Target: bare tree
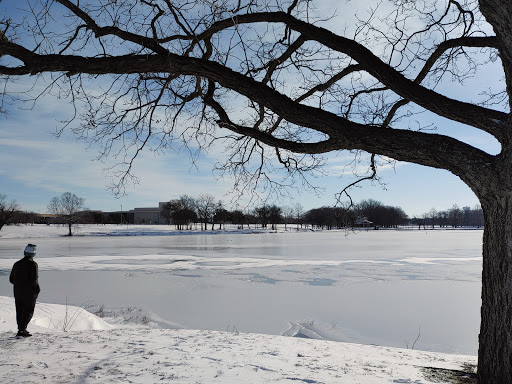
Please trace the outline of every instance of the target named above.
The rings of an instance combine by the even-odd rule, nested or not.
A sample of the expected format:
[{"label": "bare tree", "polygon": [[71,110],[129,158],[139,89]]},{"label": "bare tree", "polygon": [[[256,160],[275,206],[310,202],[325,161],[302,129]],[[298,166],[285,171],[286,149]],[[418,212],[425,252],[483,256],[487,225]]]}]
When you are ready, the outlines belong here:
[{"label": "bare tree", "polygon": [[196,203],[194,199],[186,195],[182,195],[179,199],[175,199],[171,200],[164,205],[162,211],[162,215],[168,224],[174,224],[177,230],[181,230],[188,229],[189,225],[197,220],[197,216],[195,208]]},{"label": "bare tree", "polygon": [[433,208],[429,211],[428,215],[431,221],[431,228],[434,229],[435,227],[435,221],[438,214],[437,211]]},{"label": "bare tree", "polygon": [[64,218],[69,230],[68,236],[72,236],[72,226],[76,223],[80,216],[84,208],[85,199],[77,196],[69,192],[65,192],[59,197],[53,197],[50,202],[48,206],[48,211],[56,215],[58,215]]},{"label": "bare tree", "polygon": [[294,211],[292,207],[288,206],[284,206],[283,208],[282,206],[282,214],[285,226],[285,232],[287,229],[287,225],[293,220],[294,216]]},{"label": "bare tree", "polygon": [[213,222],[213,219],[217,206],[215,199],[212,195],[206,194],[202,194],[195,200],[198,215],[201,222],[201,228],[203,231],[203,223],[204,225],[204,230],[207,230],[208,223]]},{"label": "bare tree", "polygon": [[11,223],[13,219],[16,215],[19,210],[19,207],[15,200],[8,201],[6,195],[0,194],[0,231],[4,225]]},{"label": "bare tree", "polygon": [[231,218],[231,214],[228,210],[224,208],[223,201],[219,200],[216,205],[214,214],[212,220],[212,230],[213,232],[215,223],[219,223],[219,229],[222,230],[222,225],[226,223]]},{"label": "bare tree", "polygon": [[293,207],[294,211],[294,214],[297,225],[297,231],[299,228],[299,224],[301,224],[304,213],[304,209],[302,205],[300,203],[296,203]]},{"label": "bare tree", "polygon": [[237,224],[239,229],[244,229],[244,224],[247,224],[250,229],[249,221],[248,223],[247,215],[240,209],[236,209],[231,212],[231,216],[232,222],[233,224]]},{"label": "bare tree", "polygon": [[448,216],[449,224],[454,228],[456,228],[462,225],[463,219],[463,213],[461,209],[459,208],[457,204],[454,204],[450,210],[448,212]]},{"label": "bare tree", "polygon": [[278,225],[282,220],[282,208],[274,204],[268,207],[268,219],[271,224],[271,229],[276,231],[277,227],[277,223]]},{"label": "bare tree", "polygon": [[[153,146],[160,150],[179,142],[194,151],[219,139],[226,144],[227,161],[215,168],[235,177],[234,188],[242,193],[257,184],[272,192],[297,180],[308,183],[307,175],[315,174],[325,159],[318,155],[348,149],[359,159],[362,150],[370,155],[366,179],[376,180],[379,165],[392,159],[448,170],[468,185],[479,199],[485,216],[481,326],[479,340],[478,377],[480,384],[508,382],[512,376],[512,219],[512,120],[509,114],[512,90],[512,12],[509,0],[399,0],[377,3],[366,18],[345,34],[328,17],[312,10],[310,1],[273,2],[252,0],[234,2],[184,1],[83,1],[57,0],[34,2],[23,12],[13,7],[0,14],[0,46],[2,86],[1,111],[16,101],[19,83],[33,82],[32,102],[47,94],[69,99],[75,107],[75,119],[67,124],[77,136],[102,145],[102,156],[114,155],[119,160],[119,188],[130,178],[133,161],[142,149]],[[430,132],[431,123],[421,123],[437,115],[445,119],[448,133],[454,121],[489,134],[501,144],[501,153],[494,155],[453,137]],[[451,80],[458,84],[475,75],[494,71],[500,63],[503,89],[491,89],[472,93],[473,104],[443,94]],[[274,181],[271,175],[279,174],[277,166],[284,167],[284,177]]]},{"label": "bare tree", "polygon": [[265,203],[263,206],[257,207],[253,209],[253,214],[257,220],[257,224],[260,224],[262,228],[267,228],[267,224],[269,223],[269,217],[270,211],[269,207]]}]

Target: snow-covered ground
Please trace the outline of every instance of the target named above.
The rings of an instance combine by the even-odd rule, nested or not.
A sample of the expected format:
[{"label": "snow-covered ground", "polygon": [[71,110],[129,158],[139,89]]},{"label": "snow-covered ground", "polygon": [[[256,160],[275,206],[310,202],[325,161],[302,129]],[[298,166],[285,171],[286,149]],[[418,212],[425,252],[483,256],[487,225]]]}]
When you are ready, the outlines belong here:
[{"label": "snow-covered ground", "polygon": [[[0,233],[0,350],[9,352],[0,355],[0,383],[40,382],[43,377],[49,382],[121,382],[152,383],[157,381],[191,383],[270,382],[341,383],[419,383],[442,382],[447,373],[475,364],[476,358],[467,354],[475,349],[478,323],[478,293],[481,258],[481,231],[372,231],[346,234],[342,231],[325,233],[295,232],[266,234],[263,230],[245,230],[243,235],[233,227],[209,237],[192,230],[185,236],[168,226],[80,226],[73,238],[64,237],[67,228],[54,226],[4,227]],[[16,328],[14,306],[7,274],[27,242],[37,243],[42,291],[30,329],[34,334],[33,338],[18,340],[13,337]],[[447,354],[386,347],[412,345],[417,335],[421,336],[414,348],[438,351],[463,351],[466,355]],[[81,307],[48,303],[63,303],[68,295]],[[274,320],[281,317],[288,325],[276,325]],[[448,371],[427,369],[421,367],[443,368]],[[359,342],[343,343],[330,340]],[[384,345],[379,347],[360,343]]]},{"label": "snow-covered ground", "polygon": [[[229,225],[223,226],[221,231],[216,225],[214,231],[209,225],[207,231],[201,231],[200,226],[193,226],[191,230],[177,231],[174,225],[117,225],[113,224],[99,225],[87,225],[79,224],[72,227],[73,236],[172,236],[195,235],[203,233],[213,234],[226,233],[237,233],[241,234],[258,233],[265,233],[270,231],[266,229],[256,227],[255,225],[245,226],[241,229],[234,225]],[[68,232],[68,225],[12,225],[3,227],[0,233],[0,238],[51,238],[67,236]],[[295,226],[288,225],[287,230],[297,229]],[[284,230],[284,226],[280,226],[280,230]]]},{"label": "snow-covered ground", "polygon": [[439,377],[446,379],[452,370],[470,371],[477,358],[464,355],[453,355],[402,349],[258,334],[201,330],[153,329],[143,325],[136,327],[114,326],[78,307],[39,303],[30,328],[34,336],[20,340],[14,337],[15,321],[14,303],[12,298],[0,297],[0,379],[2,383],[156,383],[308,383],[439,383]]}]

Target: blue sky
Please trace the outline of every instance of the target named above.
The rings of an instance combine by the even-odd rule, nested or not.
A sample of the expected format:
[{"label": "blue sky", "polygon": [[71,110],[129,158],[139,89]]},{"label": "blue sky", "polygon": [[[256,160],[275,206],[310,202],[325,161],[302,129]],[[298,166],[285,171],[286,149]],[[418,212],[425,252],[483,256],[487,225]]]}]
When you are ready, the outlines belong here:
[{"label": "blue sky", "polygon": [[[99,148],[87,148],[87,144],[75,140],[67,130],[59,140],[52,133],[62,125],[59,121],[69,116],[72,107],[50,97],[44,97],[30,110],[19,109],[19,105],[11,107],[8,116],[0,116],[0,193],[18,202],[22,209],[38,212],[45,212],[50,199],[65,192],[71,192],[85,198],[87,208],[109,211],[155,206],[161,201],[167,201],[185,194],[195,197],[201,194],[208,193],[223,201],[230,207],[233,196],[228,194],[232,183],[231,179],[215,179],[211,168],[222,152],[222,148],[214,148],[211,154],[205,154],[196,162],[196,167],[192,167],[186,153],[169,152],[156,154],[149,151],[142,153],[135,165],[134,173],[140,180],[139,185],[127,185],[126,196],[117,198],[107,188],[111,181],[103,170],[114,163],[113,159],[104,164],[94,160]],[[362,188],[352,189],[352,196],[355,202],[371,198],[389,205],[400,206],[410,215],[420,215],[434,208],[438,210],[448,209],[454,204],[473,207],[479,202],[469,188],[456,177],[447,172],[411,164],[399,163],[393,168],[381,169],[380,175],[386,187],[365,182]],[[306,209],[335,204],[335,194],[354,180],[348,175],[340,176],[343,166],[351,160],[346,153],[332,154],[326,166],[327,175],[313,180],[313,184],[325,190],[320,196],[311,191],[292,191],[293,198],[276,202],[281,205],[291,205],[299,201]],[[492,153],[499,153],[499,147],[495,140],[488,135],[428,114],[417,117],[424,123],[434,123],[437,127],[436,133],[448,134]],[[452,84],[443,91],[453,98],[469,101],[490,84],[499,82],[501,70],[497,62],[489,70],[463,84]],[[243,196],[240,202],[243,207],[247,199]]]}]

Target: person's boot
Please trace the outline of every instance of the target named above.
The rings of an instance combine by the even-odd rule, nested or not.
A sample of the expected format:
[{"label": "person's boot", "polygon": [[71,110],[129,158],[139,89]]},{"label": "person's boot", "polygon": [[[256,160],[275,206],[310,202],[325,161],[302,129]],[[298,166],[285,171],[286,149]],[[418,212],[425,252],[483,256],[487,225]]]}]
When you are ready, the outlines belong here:
[{"label": "person's boot", "polygon": [[23,335],[21,336],[25,337],[29,337],[33,335],[31,334],[26,330],[25,330],[21,332],[23,332]]}]

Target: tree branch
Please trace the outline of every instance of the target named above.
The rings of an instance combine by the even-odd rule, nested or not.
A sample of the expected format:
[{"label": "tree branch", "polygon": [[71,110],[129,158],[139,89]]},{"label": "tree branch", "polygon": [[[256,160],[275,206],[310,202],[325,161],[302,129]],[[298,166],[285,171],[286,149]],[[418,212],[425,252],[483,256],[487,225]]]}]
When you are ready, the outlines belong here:
[{"label": "tree branch", "polygon": [[[272,146],[278,145],[295,152],[311,153],[315,151],[323,153],[337,149],[361,149],[371,153],[379,153],[396,159],[449,170],[460,175],[461,159],[466,159],[466,163],[481,161],[483,166],[488,163],[492,157],[484,152],[454,139],[445,136],[393,129],[380,129],[375,126],[359,124],[318,108],[300,104],[264,84],[242,75],[217,63],[206,60],[170,54],[165,58],[155,55],[133,55],[108,58],[86,58],[62,55],[37,55],[11,43],[0,43],[0,47],[5,46],[13,46],[7,51],[12,55],[26,60],[29,66],[14,68],[0,68],[0,73],[11,72],[6,74],[29,74],[45,72],[75,72],[93,74],[120,74],[139,73],[142,67],[148,72],[167,73],[205,77],[241,94],[265,106],[291,123],[316,130],[329,136],[330,140],[313,144],[286,142],[266,133],[236,124],[220,116],[220,125],[236,133],[247,135]],[[220,109],[214,108],[218,114]],[[17,54],[22,49],[23,54]]]},{"label": "tree branch", "polygon": [[103,36],[111,35],[116,36],[126,41],[129,41],[148,49],[156,53],[165,55],[168,51],[157,43],[157,38],[150,38],[140,35],[125,31],[115,26],[101,27],[84,11],[77,5],[68,0],[55,0],[59,3],[71,11],[79,18],[84,21],[88,29],[92,30],[97,38]]},{"label": "tree branch", "polygon": [[[260,113],[260,120],[252,127],[233,121],[211,91],[206,98],[199,86],[189,97],[200,97],[218,114],[218,125],[240,135],[245,135],[270,146],[282,148],[298,153],[322,153],[342,149],[358,149],[391,157],[395,159],[449,170],[459,176],[469,174],[468,170],[477,167],[483,169],[492,165],[494,157],[450,137],[389,128],[387,119],[383,125],[356,123],[328,110],[306,104],[308,97],[331,88],[344,77],[359,71],[366,71],[386,87],[402,97],[442,116],[473,126],[491,134],[503,142],[506,136],[503,130],[508,114],[451,99],[419,85],[445,51],[462,45],[477,47],[496,47],[496,38],[480,38],[466,37],[444,41],[435,49],[415,79],[411,81],[375,55],[367,48],[353,40],[336,35],[328,30],[300,20],[285,12],[265,12],[233,16],[214,23],[195,36],[191,27],[180,24],[187,36],[173,36],[173,38],[193,43],[178,47],[187,54],[176,54],[161,45],[165,38],[159,38],[157,25],[161,9],[152,18],[148,30],[152,38],[125,31],[115,26],[101,27],[84,11],[68,0],[57,0],[81,20],[98,37],[110,35],[137,44],[153,53],[134,54],[111,57],[86,57],[58,54],[38,54],[10,41],[0,40],[0,55],[9,55],[22,61],[23,65],[15,67],[0,66],[0,74],[19,76],[51,72],[64,72],[70,77],[77,73],[94,75],[113,74],[127,75],[145,73],[172,78],[191,76],[208,80],[236,93],[247,97]],[[261,82],[209,59],[213,50],[211,42],[216,33],[237,26],[237,35],[242,42],[242,36],[238,30],[241,24],[264,23],[283,24],[289,37],[289,30],[296,31],[300,36],[279,56],[264,63],[260,70],[268,69]],[[277,91],[270,80],[282,62],[289,61],[306,42],[316,42],[332,51],[346,55],[358,63],[345,62],[345,68],[338,67],[329,71],[319,70],[325,77],[295,100]],[[305,142],[300,135],[300,129],[285,138],[277,133],[281,121],[289,122],[291,131],[299,126],[309,128],[327,137],[314,142]],[[277,116],[277,122],[270,130],[256,129],[264,118],[264,107]],[[206,45],[207,51],[192,50],[192,46],[200,42]],[[219,53],[220,61],[229,62],[228,58]],[[173,12],[175,21],[185,18]],[[248,57],[242,57],[241,63],[248,63]],[[170,92],[179,97],[178,93],[169,86]],[[248,53],[243,45],[239,53]],[[105,123],[117,123],[106,117]],[[185,96],[181,105],[191,100]],[[134,126],[143,122],[135,119]],[[76,29],[69,45],[77,35]],[[190,57],[193,53],[204,57]],[[145,104],[138,98],[141,108]]]},{"label": "tree branch", "polygon": [[[426,109],[449,119],[476,127],[494,136],[501,142],[506,138],[504,127],[508,121],[508,114],[467,103],[451,99],[426,88],[407,78],[373,54],[370,50],[353,40],[335,34],[328,30],[297,19],[292,16],[282,12],[267,12],[237,16],[214,23],[209,29],[197,37],[202,39],[229,27],[240,24],[264,22],[271,23],[282,23],[301,34],[305,38],[322,44],[331,49],[349,56],[358,62],[361,67],[394,92]],[[432,54],[432,60],[437,60],[437,56],[450,47],[454,47],[456,43],[476,47],[487,47],[496,48],[497,42],[496,37],[480,38],[467,37],[448,41]],[[429,69],[430,62],[425,65],[424,70]]]}]

